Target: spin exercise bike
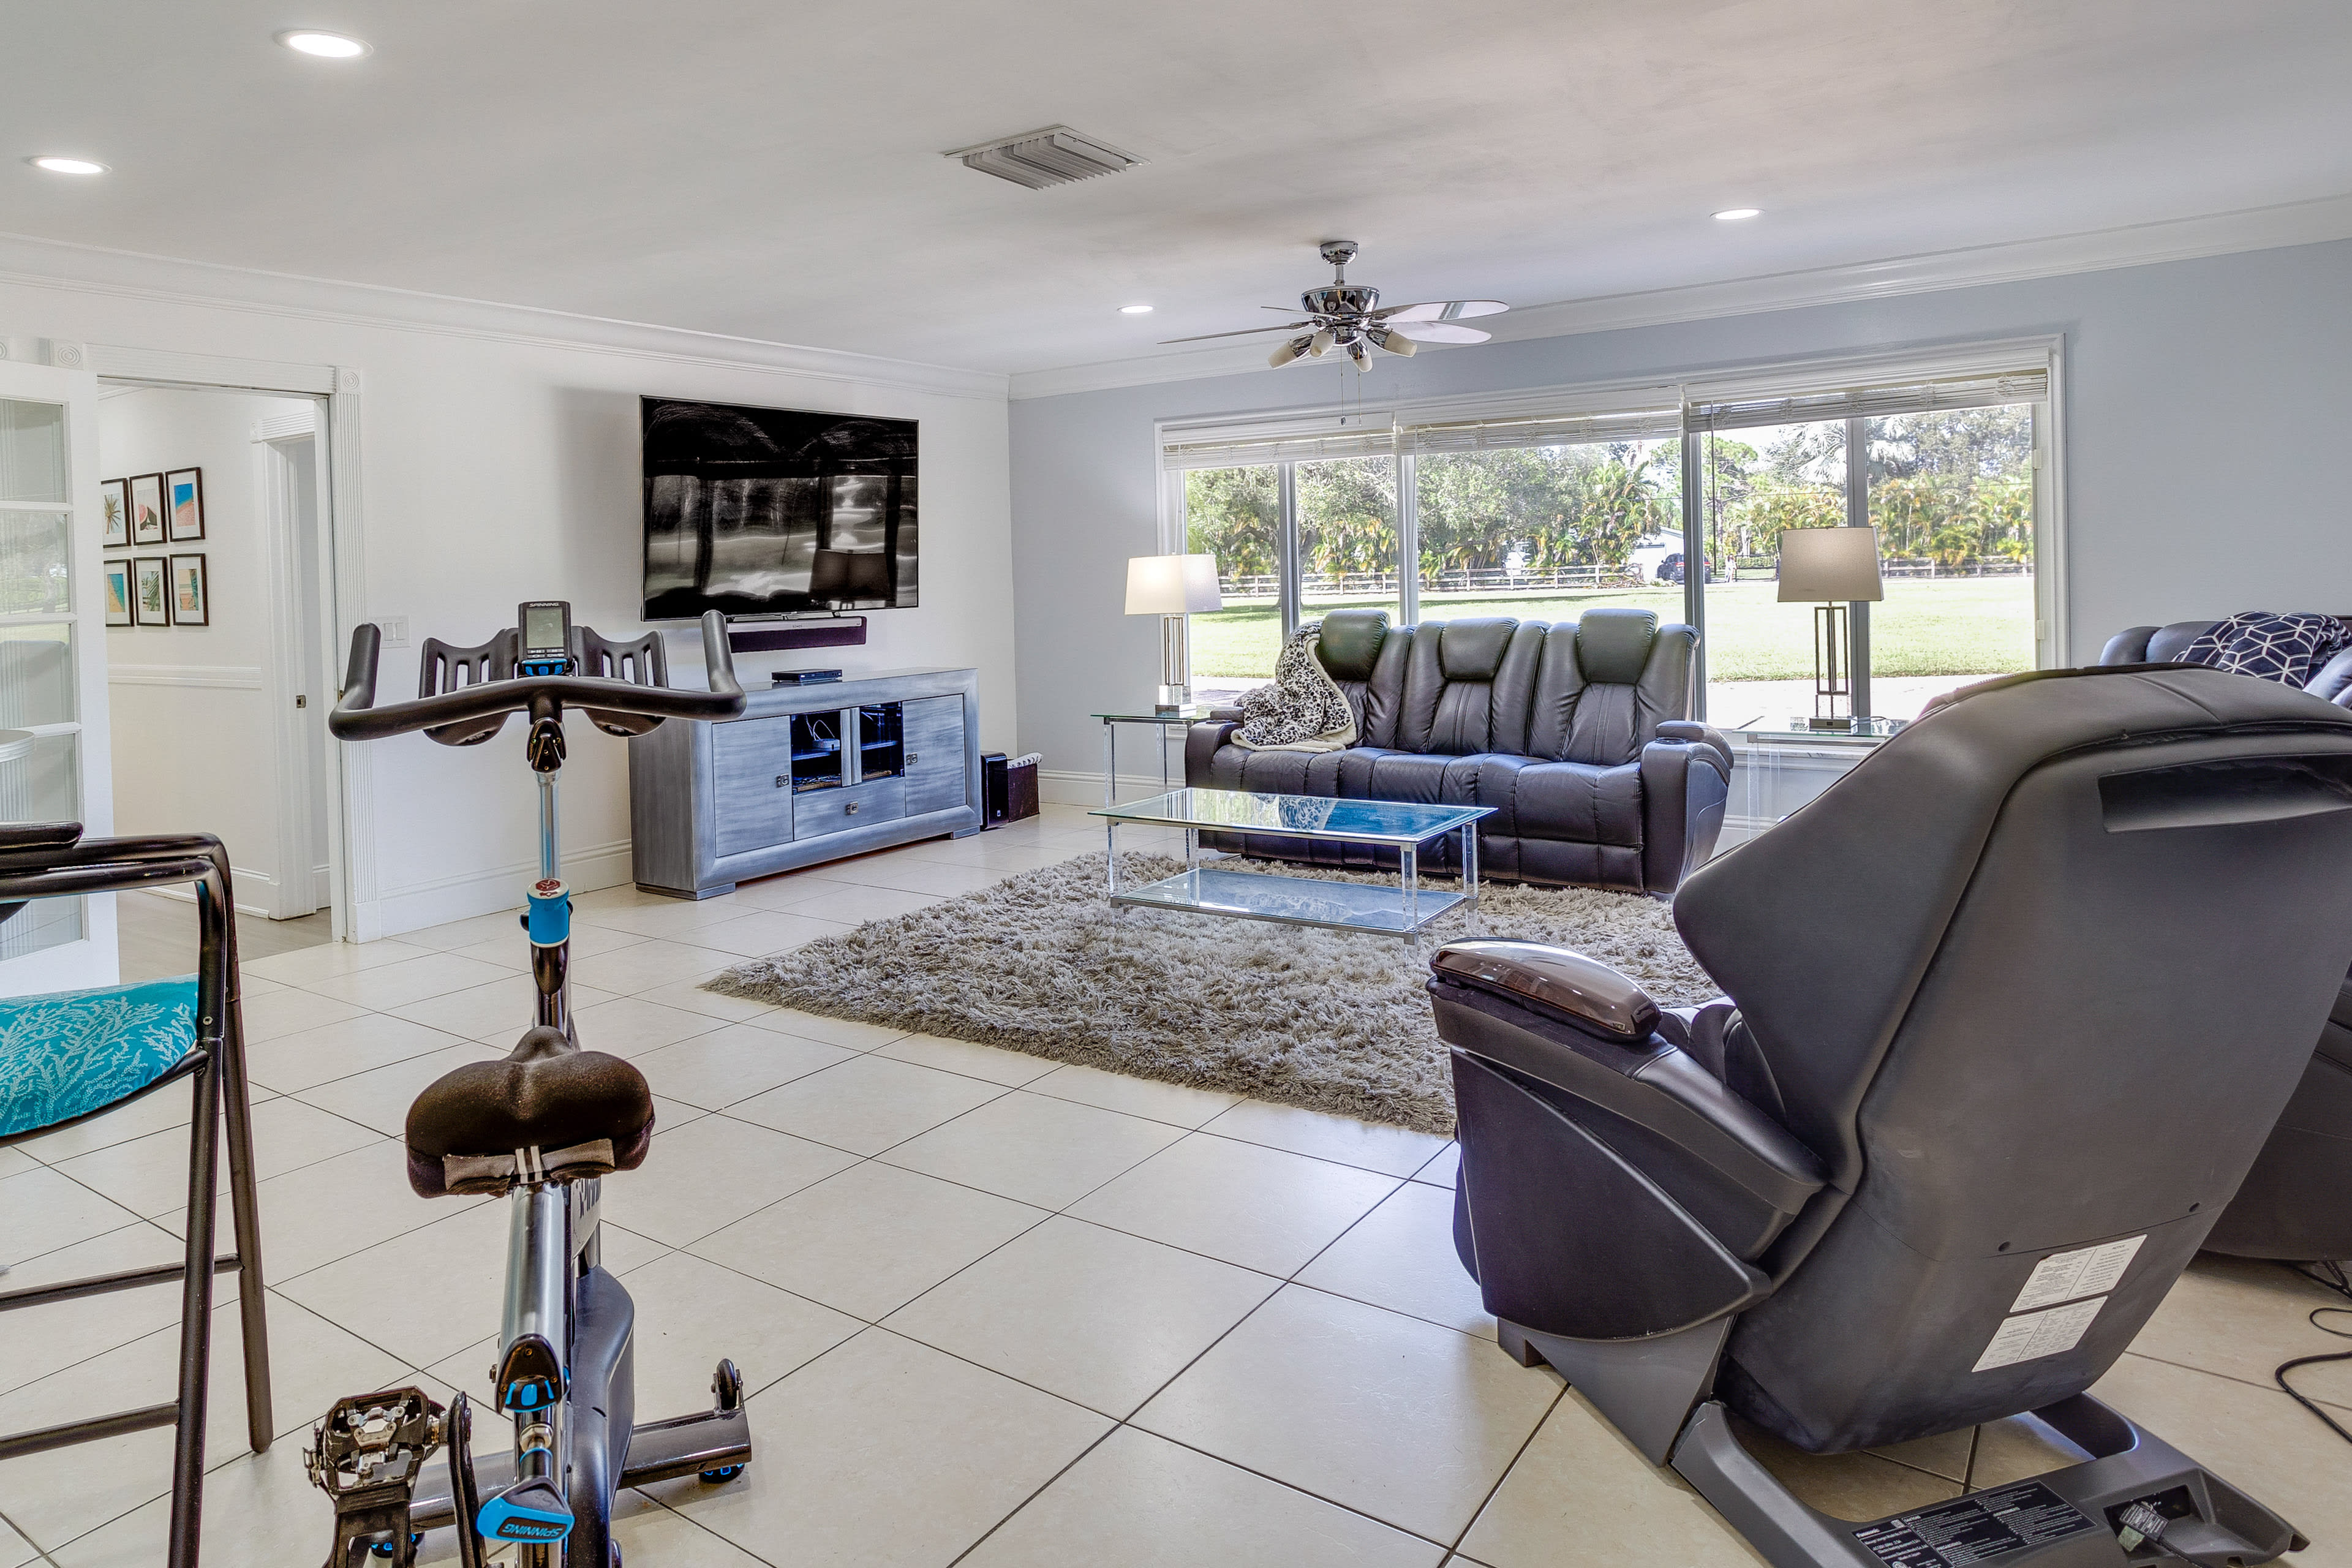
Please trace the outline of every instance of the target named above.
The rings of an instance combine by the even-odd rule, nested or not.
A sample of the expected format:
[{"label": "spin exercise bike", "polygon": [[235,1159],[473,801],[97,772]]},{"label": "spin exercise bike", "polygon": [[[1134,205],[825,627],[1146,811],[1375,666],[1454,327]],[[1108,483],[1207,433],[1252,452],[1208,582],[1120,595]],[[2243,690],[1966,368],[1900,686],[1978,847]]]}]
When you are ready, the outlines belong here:
[{"label": "spin exercise bike", "polygon": [[[328,724],[339,740],[366,742],[419,731],[444,745],[477,745],[495,737],[513,711],[529,715],[526,755],[539,784],[540,866],[524,914],[536,989],[535,1021],[505,1060],[463,1065],[426,1088],[412,1105],[404,1128],[410,1184],[420,1195],[505,1194],[510,1204],[509,1243],[493,1399],[514,1426],[509,1452],[474,1457],[471,1403],[461,1392],[446,1410],[413,1386],[346,1397],[316,1426],[305,1466],[337,1510],[331,1568],[387,1563],[409,1568],[425,1530],[455,1523],[463,1568],[483,1568],[489,1552],[516,1544],[518,1568],[620,1568],[609,1524],[615,1489],[694,1475],[713,1485],[738,1477],[752,1452],[740,1376],[730,1361],[718,1363],[712,1411],[641,1425],[634,1421],[633,1301],[599,1259],[601,1178],[642,1163],[653,1135],[653,1106],[645,1078],[625,1060],[581,1047],[569,1000],[569,896],[560,874],[557,794],[568,703],[610,735],[638,736],[668,719],[728,720],[744,710],[721,615],[706,613],[701,626],[709,691],[671,689],[660,634],[615,644],[572,622],[567,603],[545,600],[520,605],[516,624],[478,647],[424,642],[417,699],[374,706],[381,630],[370,623],[354,629],[344,692]],[[435,1448],[446,1448],[447,1487],[419,1485]]]}]

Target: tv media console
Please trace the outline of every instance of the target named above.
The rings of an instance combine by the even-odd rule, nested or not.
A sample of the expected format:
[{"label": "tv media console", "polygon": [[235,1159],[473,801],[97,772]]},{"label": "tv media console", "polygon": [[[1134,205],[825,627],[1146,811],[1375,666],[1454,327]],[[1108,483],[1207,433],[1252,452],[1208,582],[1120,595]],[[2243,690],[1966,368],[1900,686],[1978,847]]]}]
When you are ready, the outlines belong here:
[{"label": "tv media console", "polygon": [[722,722],[673,721],[629,742],[634,881],[646,891],[695,900],[728,893],[738,882],[927,837],[978,832],[983,821],[974,668],[882,671],[821,684],[750,691],[743,718]]}]

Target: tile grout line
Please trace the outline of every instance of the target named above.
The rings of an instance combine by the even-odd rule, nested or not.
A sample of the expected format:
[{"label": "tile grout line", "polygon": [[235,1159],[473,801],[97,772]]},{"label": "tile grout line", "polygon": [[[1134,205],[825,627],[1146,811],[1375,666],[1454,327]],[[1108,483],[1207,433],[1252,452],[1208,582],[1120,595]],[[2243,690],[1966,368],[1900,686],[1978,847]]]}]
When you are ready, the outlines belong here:
[{"label": "tile grout line", "polygon": [[1447,1546],[1448,1561],[1462,1553],[1463,1545],[1483,1514],[1492,1502],[1546,1424],[1567,1398],[1570,1387],[1564,1379],[1553,1397],[1491,1486],[1482,1497],[1459,1532]]},{"label": "tile grout line", "polygon": [[0,1511],[0,1526],[5,1526],[33,1550],[40,1563],[57,1568],[56,1559],[32,1536],[16,1525],[11,1518],[4,1511]]}]

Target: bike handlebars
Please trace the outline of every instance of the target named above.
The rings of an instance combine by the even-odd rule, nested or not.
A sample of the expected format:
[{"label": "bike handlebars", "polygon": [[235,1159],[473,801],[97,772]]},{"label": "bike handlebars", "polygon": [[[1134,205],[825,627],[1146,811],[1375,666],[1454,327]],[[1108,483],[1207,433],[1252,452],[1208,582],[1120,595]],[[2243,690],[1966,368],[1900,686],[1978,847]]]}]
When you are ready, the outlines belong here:
[{"label": "bike handlebars", "polygon": [[723,616],[714,609],[702,616],[701,630],[710,689],[705,692],[587,676],[523,677],[487,680],[444,692],[378,707],[373,703],[382,632],[373,622],[354,627],[343,694],[327,721],[331,734],[346,741],[376,740],[513,711],[529,711],[542,697],[561,705],[655,719],[677,718],[721,721],[740,716],[747,699],[736,677]]}]

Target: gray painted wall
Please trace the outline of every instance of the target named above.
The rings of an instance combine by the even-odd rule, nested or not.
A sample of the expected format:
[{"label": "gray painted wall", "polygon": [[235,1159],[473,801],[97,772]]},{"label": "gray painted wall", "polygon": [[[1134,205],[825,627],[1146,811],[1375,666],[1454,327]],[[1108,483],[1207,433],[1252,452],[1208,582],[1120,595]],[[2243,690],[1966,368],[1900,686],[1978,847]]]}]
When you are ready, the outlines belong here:
[{"label": "gray painted wall", "polygon": [[[1383,359],[1373,378],[1377,396],[1430,396],[1645,376],[1671,379],[1738,363],[1948,342],[2059,333],[2066,335],[2065,467],[2072,659],[2084,663],[2120,627],[2253,608],[2352,610],[2352,520],[2339,454],[2352,428],[2352,240],[1816,308],[1451,350],[1405,361]],[[1154,421],[1294,407],[1337,395],[1342,372],[1319,366],[1018,401],[1011,405],[1011,479],[1021,746],[1045,752],[1047,772],[1100,772],[1100,730],[1086,714],[1101,706],[1149,701],[1159,670],[1156,620],[1123,616],[1124,561],[1156,549]],[[1148,768],[1143,731],[1120,765],[1132,777]]]}]

